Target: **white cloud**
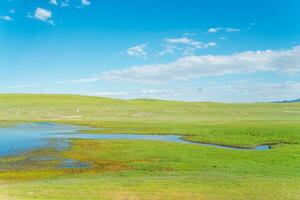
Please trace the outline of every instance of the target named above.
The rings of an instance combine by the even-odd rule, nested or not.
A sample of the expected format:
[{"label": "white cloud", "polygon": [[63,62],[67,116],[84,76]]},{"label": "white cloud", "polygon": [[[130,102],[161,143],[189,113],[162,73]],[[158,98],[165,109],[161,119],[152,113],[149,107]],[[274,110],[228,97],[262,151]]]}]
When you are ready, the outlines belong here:
[{"label": "white cloud", "polygon": [[2,87],[2,89],[21,89],[28,88],[32,88],[39,85],[40,84],[21,84],[17,85],[13,85],[7,86]]},{"label": "white cloud", "polygon": [[241,30],[237,28],[227,27],[211,27],[213,28],[209,28],[207,31],[207,33],[216,33],[222,31],[230,33],[233,32],[240,32]]},{"label": "white cloud", "polygon": [[53,25],[54,25],[54,23],[51,19],[52,15],[52,12],[49,10],[48,10],[41,8],[37,8],[35,11],[34,15],[33,17],[38,20],[45,22],[47,22]]},{"label": "white cloud", "polygon": [[300,98],[300,82],[292,82],[288,81],[286,82],[276,83],[272,82],[268,83],[247,83],[228,85],[204,87],[198,93],[198,99],[209,101],[236,102],[268,102],[272,101],[285,100],[296,99]]},{"label": "white cloud", "polygon": [[70,80],[58,82],[54,83],[58,85],[68,84],[72,84],[75,83],[73,84],[81,83],[85,83],[94,82],[100,80],[99,77],[93,77],[89,78],[86,78],[74,80]]},{"label": "white cloud", "polygon": [[185,36],[195,36],[197,34],[193,32],[187,32],[182,34]]},{"label": "white cloud", "polygon": [[210,33],[214,33],[218,32],[221,28],[219,27],[215,28],[209,28],[207,32]]},{"label": "white cloud", "polygon": [[188,56],[182,57],[172,62],[163,64],[153,64],[137,66],[134,66],[124,69],[108,71],[104,72],[97,76],[90,78],[61,82],[61,84],[76,83],[82,83],[93,82],[101,80],[112,81],[116,81],[135,82],[147,84],[160,84],[175,80],[188,80],[206,76],[220,76],[228,74],[264,72],[274,72],[290,74],[300,73],[300,45],[287,50],[280,50],[276,51],[272,50],[256,51],[251,51],[236,53],[229,55],[214,55]]},{"label": "white cloud", "polygon": [[130,67],[126,69],[108,71],[101,74],[98,79],[104,80],[125,81],[148,83],[160,83],[175,80],[185,80],[197,78],[203,76],[219,76],[227,74],[259,72],[266,71],[289,73],[295,73],[300,72],[300,45],[288,50],[272,51],[273,50],[258,51],[252,51],[237,53],[230,55],[215,55],[193,56],[188,56],[177,59],[176,61],[164,64],[154,64]]},{"label": "white cloud", "polygon": [[147,55],[147,51],[146,53],[145,49],[147,46],[147,44],[140,44],[142,45],[135,46],[127,49],[126,52],[126,53],[131,56],[142,57],[140,56],[145,57]]},{"label": "white cloud", "polygon": [[226,33],[227,32],[240,32],[240,29],[227,27],[227,28],[224,29]]},{"label": "white cloud", "polygon": [[129,94],[125,91],[120,91],[116,92],[98,92],[92,93],[92,95],[99,96],[115,97],[119,97],[128,95]]},{"label": "white cloud", "polygon": [[69,0],[64,0],[66,1],[61,2],[60,7],[69,7],[70,5],[70,4]]},{"label": "white cloud", "polygon": [[8,16],[0,16],[0,19],[6,21],[12,21],[14,19],[12,17]]},{"label": "white cloud", "polygon": [[57,0],[50,0],[50,4],[57,5],[58,5],[58,4]]},{"label": "white cloud", "polygon": [[166,44],[167,43],[174,44],[183,44],[192,45],[196,46],[200,44],[200,42],[196,41],[195,41],[192,39],[190,39],[186,37],[181,37],[183,38],[179,38],[165,39]]},{"label": "white cloud", "polygon": [[138,91],[138,94],[145,95],[158,95],[169,94],[174,91],[172,91],[168,89],[149,89],[145,90],[142,90]]},{"label": "white cloud", "polygon": [[208,48],[213,47],[217,45],[215,42],[211,42],[205,43],[191,39],[187,37],[183,37],[181,38],[172,38],[164,39],[164,43],[163,44],[164,50],[159,53],[159,55],[163,56],[162,55],[174,53],[175,51],[179,51],[181,50],[184,52],[181,54],[185,55],[189,55],[193,54],[194,50],[199,49]]},{"label": "white cloud", "polygon": [[68,0],[59,0],[61,1],[55,0],[49,0],[50,4],[58,6],[59,5],[61,7],[66,7],[70,6],[70,1]]},{"label": "white cloud", "polygon": [[81,0],[81,4],[84,6],[87,6],[91,4],[92,3],[88,0]]}]

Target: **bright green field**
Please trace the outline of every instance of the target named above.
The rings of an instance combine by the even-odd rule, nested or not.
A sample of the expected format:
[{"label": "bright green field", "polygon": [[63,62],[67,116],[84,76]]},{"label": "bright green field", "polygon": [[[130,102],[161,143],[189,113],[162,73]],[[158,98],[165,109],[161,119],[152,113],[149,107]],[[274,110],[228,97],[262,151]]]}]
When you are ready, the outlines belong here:
[{"label": "bright green field", "polygon": [[[10,169],[0,172],[0,199],[99,199],[134,200],[145,199],[149,200],[164,199],[241,200],[300,200],[300,104],[273,104],[269,103],[241,104],[200,103],[149,100],[122,100],[102,98],[65,95],[0,95],[0,126],[6,126],[16,122],[33,121],[43,121],[87,125],[104,129],[93,133],[131,133],[154,134],[178,134],[185,135],[186,139],[203,142],[245,147],[253,147],[260,144],[274,144],[273,149],[268,151],[241,151],[167,142],[139,141],[74,140],[71,148],[65,152],[59,153],[49,149],[40,150],[17,156],[5,158],[0,158],[0,166],[11,164],[24,164],[22,170]],[[46,162],[33,162],[28,158],[48,154],[62,157],[66,157],[90,163],[91,169],[64,170],[55,168],[56,163]]]}]

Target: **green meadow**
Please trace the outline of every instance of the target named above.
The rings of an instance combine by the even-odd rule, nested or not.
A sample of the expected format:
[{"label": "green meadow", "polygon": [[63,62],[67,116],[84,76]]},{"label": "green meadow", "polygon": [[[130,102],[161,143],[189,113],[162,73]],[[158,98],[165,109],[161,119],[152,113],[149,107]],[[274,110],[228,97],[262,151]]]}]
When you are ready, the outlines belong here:
[{"label": "green meadow", "polygon": [[[112,140],[92,140],[74,139],[70,148],[61,152],[56,151],[50,148],[40,149],[8,157],[0,157],[0,199],[7,200],[14,199],[18,200],[45,199],[62,200],[66,199],[129,200],[182,200],[186,199],[213,200],[296,200],[300,198],[300,103],[252,103],[238,104],[204,103],[168,101],[146,99],[126,100],[69,95],[24,95],[10,94],[0,96],[0,126],[10,126],[20,122],[52,122],[90,126],[102,129],[85,131],[92,134],[111,133],[157,134],[173,134],[183,135],[186,140],[240,147],[252,147],[265,144],[272,145],[272,149],[264,151],[252,151],[225,149],[198,145],[156,141]],[[91,167],[82,169],[60,169],[56,167],[55,161],[37,161],[31,158],[48,155],[64,158],[69,158],[89,163]]]}]

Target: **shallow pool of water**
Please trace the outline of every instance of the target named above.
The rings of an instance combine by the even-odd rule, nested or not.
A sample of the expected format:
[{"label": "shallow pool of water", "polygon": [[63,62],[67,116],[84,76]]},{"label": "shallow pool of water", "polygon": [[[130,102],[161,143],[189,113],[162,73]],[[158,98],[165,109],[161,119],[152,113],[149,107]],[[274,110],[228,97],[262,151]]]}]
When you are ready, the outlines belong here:
[{"label": "shallow pool of water", "polygon": [[[77,133],[81,130],[89,130],[90,128],[79,126],[49,123],[22,123],[14,126],[6,127],[0,127],[0,156],[2,156],[21,153],[27,151],[34,149],[43,147],[50,144],[47,139],[49,135],[61,134],[66,133]],[[56,148],[62,150],[68,147],[68,141],[58,138],[55,143]]]}]

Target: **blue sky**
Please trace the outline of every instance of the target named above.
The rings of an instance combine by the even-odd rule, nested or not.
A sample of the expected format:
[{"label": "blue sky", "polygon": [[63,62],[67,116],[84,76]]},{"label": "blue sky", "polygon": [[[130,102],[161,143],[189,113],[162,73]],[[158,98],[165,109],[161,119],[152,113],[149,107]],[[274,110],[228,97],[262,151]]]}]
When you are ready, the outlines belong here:
[{"label": "blue sky", "polygon": [[230,0],[113,0],[0,0],[0,93],[59,93],[93,95],[121,98],[153,98],[195,101],[250,102],[300,98],[300,0],[254,0],[250,1]]}]

